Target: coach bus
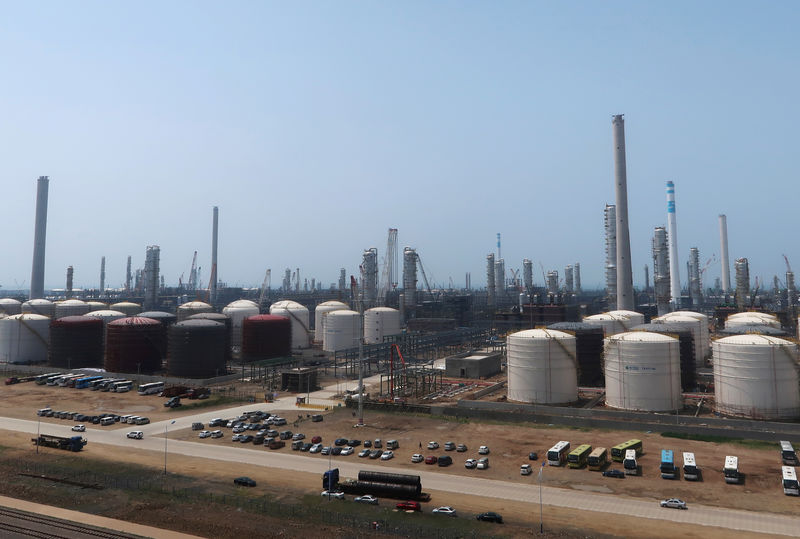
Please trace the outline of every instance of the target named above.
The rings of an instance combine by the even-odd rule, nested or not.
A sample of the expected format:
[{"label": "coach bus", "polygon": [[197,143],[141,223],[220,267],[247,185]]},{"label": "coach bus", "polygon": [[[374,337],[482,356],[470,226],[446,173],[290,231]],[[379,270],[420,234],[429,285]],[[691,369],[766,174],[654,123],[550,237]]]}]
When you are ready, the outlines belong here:
[{"label": "coach bus", "polygon": [[781,451],[781,457],[784,465],[794,466],[798,464],[798,459],[794,449],[791,443],[787,441],[780,441]]},{"label": "coach bus", "polygon": [[677,469],[674,463],[674,456],[672,450],[662,449],[661,454],[661,462],[660,466],[661,476],[664,479],[675,479],[677,476]]},{"label": "coach bus", "polygon": [[788,466],[782,466],[782,484],[785,495],[791,495],[796,496],[800,495],[800,486],[798,483],[796,472],[794,467]]},{"label": "coach bus", "polygon": [[159,382],[155,382],[143,384],[139,385],[138,390],[138,395],[145,395],[156,394],[161,393],[164,389],[165,385],[163,381]]},{"label": "coach bus", "polygon": [[697,467],[694,453],[690,452],[683,452],[683,471],[684,479],[688,481],[695,481],[699,479],[699,468]]},{"label": "coach bus", "polygon": [[628,449],[634,449],[639,457],[643,451],[643,445],[641,440],[636,439],[632,439],[613,447],[611,451],[611,457],[613,461],[622,462]]},{"label": "coach bus", "polygon": [[547,463],[552,466],[562,466],[567,459],[567,455],[570,448],[570,441],[560,441],[547,452]]},{"label": "coach bus", "polygon": [[607,458],[608,452],[606,448],[602,447],[598,447],[593,450],[589,455],[587,459],[589,470],[596,471],[601,471],[603,467],[607,464]]},{"label": "coach bus", "polygon": [[592,446],[584,443],[568,454],[568,467],[573,468],[581,468],[586,465],[588,456],[592,450]]},{"label": "coach bus", "polygon": [[75,389],[83,389],[88,387],[92,381],[98,380],[104,377],[97,375],[93,376],[84,377],[80,378],[75,381]]},{"label": "coach bus", "polygon": [[47,383],[48,379],[59,376],[62,373],[46,373],[48,374],[44,374],[38,375],[35,379],[35,383],[38,385],[44,385]]},{"label": "coach bus", "polygon": [[727,483],[736,484],[740,483],[740,474],[738,468],[738,457],[734,456],[726,456],[723,471],[726,484]]}]

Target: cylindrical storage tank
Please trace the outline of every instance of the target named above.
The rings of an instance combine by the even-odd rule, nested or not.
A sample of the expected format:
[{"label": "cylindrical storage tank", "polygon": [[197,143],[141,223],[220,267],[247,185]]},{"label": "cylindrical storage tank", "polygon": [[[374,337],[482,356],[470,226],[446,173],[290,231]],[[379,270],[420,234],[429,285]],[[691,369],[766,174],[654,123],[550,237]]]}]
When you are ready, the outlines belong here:
[{"label": "cylindrical storage tank", "polygon": [[364,340],[366,344],[377,344],[382,343],[385,336],[397,335],[402,332],[400,314],[399,310],[387,307],[377,307],[366,310],[364,314]]},{"label": "cylindrical storage tank", "polygon": [[634,331],[645,331],[663,334],[671,336],[679,340],[679,352],[681,376],[681,387],[684,392],[688,392],[694,390],[697,384],[696,376],[697,368],[695,357],[695,353],[694,334],[691,329],[681,325],[675,325],[668,323],[653,323],[640,325],[633,328]]},{"label": "cylindrical storage tank", "polygon": [[108,308],[108,304],[103,302],[95,301],[87,301],[86,303],[89,308],[89,312],[91,312],[101,310],[107,310]]},{"label": "cylindrical storage tank", "polygon": [[761,313],[750,312],[748,313],[739,313],[730,316],[725,320],[724,327],[727,328],[739,325],[765,325],[780,329],[781,326],[779,321],[773,317],[764,315]]},{"label": "cylindrical storage tank", "polygon": [[358,347],[358,343],[362,333],[361,315],[358,312],[349,310],[341,310],[328,313],[325,318],[325,332],[323,340],[323,350],[330,352]]},{"label": "cylindrical storage tank", "polygon": [[165,327],[159,321],[141,317],[127,317],[107,323],[106,340],[105,369],[110,372],[127,373],[152,373],[161,369],[162,361],[166,354],[166,334]]},{"label": "cylindrical storage tank", "polygon": [[292,324],[292,349],[300,349],[309,347],[309,312],[306,307],[296,302],[288,300],[283,300],[273,303],[270,307],[270,314],[289,318]]},{"label": "cylindrical storage tank", "polygon": [[116,320],[127,317],[124,313],[114,310],[107,309],[105,310],[91,311],[85,315],[90,317],[97,318],[103,321],[104,325],[106,325],[110,322]]},{"label": "cylindrical storage tank", "polygon": [[187,319],[194,314],[205,313],[209,313],[213,312],[213,307],[207,303],[199,301],[191,301],[178,306],[177,311],[177,319],[179,322]]},{"label": "cylindrical storage tank", "polygon": [[210,312],[202,312],[191,315],[187,320],[211,320],[223,324],[225,327],[225,342],[224,344],[226,352],[225,356],[226,361],[230,361],[232,357],[231,346],[231,342],[232,320],[228,315],[220,313]]},{"label": "cylindrical storage tank", "polygon": [[248,317],[260,314],[259,306],[254,302],[249,300],[237,300],[229,304],[223,308],[222,313],[229,316],[232,324],[231,333],[231,345],[237,349],[241,349],[242,333],[242,324],[244,319]]},{"label": "cylindrical storage tank", "polygon": [[632,324],[629,318],[625,316],[616,315],[612,315],[608,313],[602,313],[600,314],[587,316],[583,318],[583,323],[594,325],[603,328],[605,335],[608,336],[627,331],[636,324]]},{"label": "cylindrical storage tank", "polygon": [[667,323],[687,328],[691,330],[694,338],[695,354],[695,362],[698,367],[704,367],[705,363],[704,359],[706,355],[703,349],[703,321],[693,317],[678,315],[672,315],[653,318],[652,323],[656,324]]},{"label": "cylindrical storage tank", "polygon": [[102,367],[104,354],[103,339],[104,324],[100,318],[81,315],[64,317],[54,320],[50,323],[50,343],[48,359],[48,365],[55,367],[68,369],[92,367]]},{"label": "cylindrical storage tank", "polygon": [[21,302],[12,298],[0,298],[0,314],[9,315],[21,314],[22,304]]},{"label": "cylindrical storage tank", "polygon": [[673,317],[681,316],[693,318],[701,321],[701,335],[702,343],[703,359],[710,357],[711,352],[710,345],[709,322],[708,316],[702,313],[690,311],[676,311],[663,315],[663,318],[668,320]]},{"label": "cylindrical storage tank", "polygon": [[28,314],[24,313],[10,316],[0,319],[0,362],[23,364],[45,362],[47,359],[50,335],[49,331],[51,319],[45,316],[34,314]]},{"label": "cylindrical storage tank", "polygon": [[717,334],[727,336],[753,334],[766,335],[780,337],[784,337],[788,335],[788,333],[781,329],[766,325],[734,325],[717,331]]},{"label": "cylindrical storage tank", "polygon": [[131,302],[121,302],[110,305],[110,310],[115,310],[123,313],[127,316],[132,317],[137,315],[142,312],[141,305]]},{"label": "cylindrical storage tank", "polygon": [[83,301],[76,299],[70,299],[65,301],[55,302],[55,313],[54,318],[61,318],[69,316],[79,316],[87,314],[90,310],[88,305]]},{"label": "cylindrical storage tank", "polygon": [[602,327],[579,322],[559,322],[548,326],[549,330],[562,331],[574,335],[576,339],[576,355],[578,363],[578,385],[586,387],[604,387],[604,381],[602,369],[604,341],[604,333]]},{"label": "cylindrical storage tank", "polygon": [[25,302],[22,304],[21,309],[22,313],[27,314],[36,314],[52,318],[55,313],[55,304],[49,300],[41,299],[34,299]]},{"label": "cylindrical storage tank", "polygon": [[264,314],[246,318],[243,322],[243,331],[242,350],[241,354],[243,361],[255,361],[280,357],[291,357],[292,325],[288,317]]},{"label": "cylindrical storage tank", "polygon": [[745,311],[731,314],[726,318],[731,320],[743,317],[749,317],[754,316],[762,318],[767,320],[778,321],[778,317],[774,314],[761,312],[757,311]]},{"label": "cylindrical storage tank", "polygon": [[341,310],[348,310],[349,306],[343,302],[337,301],[327,301],[317,305],[314,311],[315,315],[314,342],[319,343],[323,342],[324,330],[324,324],[325,316],[330,312]]},{"label": "cylindrical storage tank", "polygon": [[192,378],[208,378],[218,376],[226,373],[226,328],[224,324],[213,320],[195,319],[189,319],[172,325],[168,330],[169,336],[167,371],[170,376]]},{"label": "cylindrical storage tank", "polygon": [[527,403],[554,404],[570,403],[577,400],[576,337],[565,332],[555,330],[533,329],[510,334],[507,338],[507,354],[508,400]]},{"label": "cylindrical storage tank", "polygon": [[160,311],[149,311],[145,312],[141,312],[138,316],[152,319],[157,320],[163,324],[164,326],[168,328],[177,321],[176,315],[168,312]]},{"label": "cylindrical storage tank", "polygon": [[793,419],[800,417],[800,394],[797,369],[798,355],[798,346],[787,340],[772,336],[751,334],[725,337],[712,342],[716,411],[724,415],[739,416],[762,420]]},{"label": "cylindrical storage tank", "polygon": [[645,318],[644,314],[633,311],[627,310],[614,310],[612,311],[608,311],[606,314],[627,318],[630,322],[625,325],[629,328],[635,325],[640,325],[645,323]]},{"label": "cylindrical storage tank", "polygon": [[677,410],[682,407],[680,369],[679,340],[667,335],[641,331],[632,331],[608,337],[605,341],[605,365],[606,403],[608,407],[637,411],[666,411]]}]

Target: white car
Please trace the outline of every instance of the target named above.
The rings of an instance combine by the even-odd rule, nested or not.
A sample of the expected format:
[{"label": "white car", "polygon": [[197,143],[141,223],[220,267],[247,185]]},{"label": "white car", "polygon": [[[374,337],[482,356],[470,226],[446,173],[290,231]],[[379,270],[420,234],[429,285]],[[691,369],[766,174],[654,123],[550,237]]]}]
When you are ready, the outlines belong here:
[{"label": "white car", "polygon": [[660,502],[660,507],[666,507],[680,509],[687,509],[687,506],[685,502],[679,499],[675,498],[664,500]]},{"label": "white car", "polygon": [[232,438],[231,439],[232,442],[238,442],[240,438],[241,435],[239,434],[233,434]]},{"label": "white car", "polygon": [[345,499],[344,493],[340,491],[332,491],[324,490],[326,491],[322,491],[321,496],[324,497],[340,499]]},{"label": "white car", "polygon": [[436,514],[441,514],[455,517],[456,516],[457,516],[456,510],[449,506],[444,506],[436,508],[431,511]]},{"label": "white car", "polygon": [[478,453],[482,455],[486,455],[490,453],[489,447],[487,446],[480,446],[478,452]]},{"label": "white car", "polygon": [[489,468],[489,462],[488,458],[483,457],[485,458],[478,459],[477,464],[477,469],[485,469]]},{"label": "white car", "polygon": [[433,441],[429,441],[427,445],[427,448],[431,450],[434,450],[439,448],[439,444],[437,442]]},{"label": "white car", "polygon": [[532,473],[532,468],[530,464],[522,464],[520,470],[520,474],[524,476],[533,474]]},{"label": "white car", "polygon": [[384,451],[380,458],[382,459],[380,460],[389,460],[393,458],[394,456],[393,451],[389,450],[385,451]]},{"label": "white car", "polygon": [[85,432],[86,428],[85,429],[85,425],[80,424],[78,425],[73,426],[71,430],[77,432]]},{"label": "white car", "polygon": [[413,454],[411,458],[411,462],[414,463],[418,463],[423,462],[424,458],[423,455],[419,454]]},{"label": "white car", "polygon": [[474,459],[470,458],[465,461],[465,468],[470,469],[475,469],[477,465],[477,461]]},{"label": "white car", "polygon": [[211,438],[219,438],[223,437],[223,434],[221,430],[215,430],[211,432]]},{"label": "white car", "polygon": [[354,500],[355,502],[372,504],[377,506],[379,502],[378,498],[368,494],[357,497],[355,497]]},{"label": "white car", "polygon": [[322,447],[323,447],[321,443],[313,444],[309,451],[311,453],[318,453],[322,451]]},{"label": "white car", "polygon": [[143,432],[141,431],[132,431],[127,433],[127,438],[134,439],[142,439],[143,437]]},{"label": "white car", "polygon": [[211,432],[207,430],[203,430],[198,433],[198,437],[202,439],[203,438],[208,438],[211,436]]},{"label": "white car", "polygon": [[295,441],[301,440],[305,439],[305,435],[302,433],[297,433],[292,436],[292,440]]},{"label": "white car", "polygon": [[345,446],[347,447],[342,448],[340,455],[344,456],[353,454],[354,452],[354,448],[350,446]]}]

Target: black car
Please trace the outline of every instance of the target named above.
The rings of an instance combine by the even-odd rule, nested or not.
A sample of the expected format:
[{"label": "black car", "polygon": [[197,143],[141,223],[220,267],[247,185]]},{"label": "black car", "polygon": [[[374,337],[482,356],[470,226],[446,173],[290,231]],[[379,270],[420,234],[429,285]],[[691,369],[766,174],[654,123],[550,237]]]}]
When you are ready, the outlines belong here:
[{"label": "black car", "polygon": [[529,460],[530,460],[534,461],[538,459],[538,455],[537,452],[534,451],[529,453]]},{"label": "black car", "polygon": [[356,447],[360,445],[361,445],[362,441],[356,439],[352,439],[348,441],[347,445],[348,445],[355,448]]},{"label": "black car", "polygon": [[331,449],[331,455],[336,456],[340,455],[342,451],[342,447],[334,447],[332,448]]},{"label": "black car", "polygon": [[255,436],[247,434],[249,435],[246,435],[240,436],[239,441],[242,443],[249,443],[253,441]]},{"label": "black car", "polygon": [[625,474],[622,470],[614,469],[610,469],[612,470],[607,470],[602,472],[603,477],[621,478],[625,478]]},{"label": "black car", "polygon": [[486,512],[476,515],[476,519],[480,521],[492,522],[499,523],[504,523],[501,515],[497,513],[493,512]]},{"label": "black car", "polygon": [[248,477],[242,476],[244,477],[239,477],[234,479],[234,484],[237,485],[251,487],[255,487],[256,485],[256,481]]},{"label": "black car", "polygon": [[442,456],[438,457],[438,466],[443,467],[444,467],[448,466],[452,464],[452,458],[448,455],[444,455],[446,456]]},{"label": "black car", "polygon": [[371,451],[369,455],[370,460],[371,459],[376,459],[380,457],[382,455],[383,451],[380,449],[376,449],[372,451]]},{"label": "black car", "polygon": [[300,451],[303,452],[308,452],[313,444],[309,443],[303,443],[300,448]]},{"label": "black car", "polygon": [[370,440],[366,440],[363,442],[364,448],[370,448],[372,447],[372,443]]},{"label": "black car", "polygon": [[265,437],[262,435],[257,435],[253,438],[252,443],[255,445],[263,445],[264,439]]},{"label": "black car", "polygon": [[348,444],[348,440],[345,438],[339,438],[335,440],[334,445],[337,446],[344,446]]}]

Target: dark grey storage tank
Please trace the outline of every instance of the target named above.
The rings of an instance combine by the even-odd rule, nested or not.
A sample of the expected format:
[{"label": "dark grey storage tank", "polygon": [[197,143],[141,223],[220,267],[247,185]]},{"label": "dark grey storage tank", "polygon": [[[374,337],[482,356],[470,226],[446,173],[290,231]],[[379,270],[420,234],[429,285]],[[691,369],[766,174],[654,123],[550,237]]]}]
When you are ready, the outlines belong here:
[{"label": "dark grey storage tank", "polygon": [[149,311],[138,314],[140,315],[137,316],[149,318],[160,321],[167,328],[176,322],[177,316],[174,314],[162,311]]},{"label": "dark grey storage tank", "polygon": [[104,350],[103,344],[104,326],[102,319],[82,315],[80,316],[69,316],[50,321],[50,344],[48,356],[48,365],[61,368],[70,369],[89,367],[102,367]]},{"label": "dark grey storage tank", "polygon": [[209,320],[221,323],[225,326],[225,339],[226,361],[230,361],[232,357],[232,340],[232,319],[226,314],[210,312],[202,312],[191,315],[185,319],[188,320]]},{"label": "dark grey storage tank", "polygon": [[224,324],[212,320],[196,319],[188,319],[173,325],[169,328],[167,371],[170,376],[190,378],[207,378],[217,376],[226,372],[226,329]]},{"label": "dark grey storage tank", "polygon": [[585,387],[603,387],[605,381],[603,369],[604,332],[601,326],[580,322],[560,322],[549,325],[548,329],[567,332],[574,335],[576,339],[576,358],[578,362],[578,385]]}]

